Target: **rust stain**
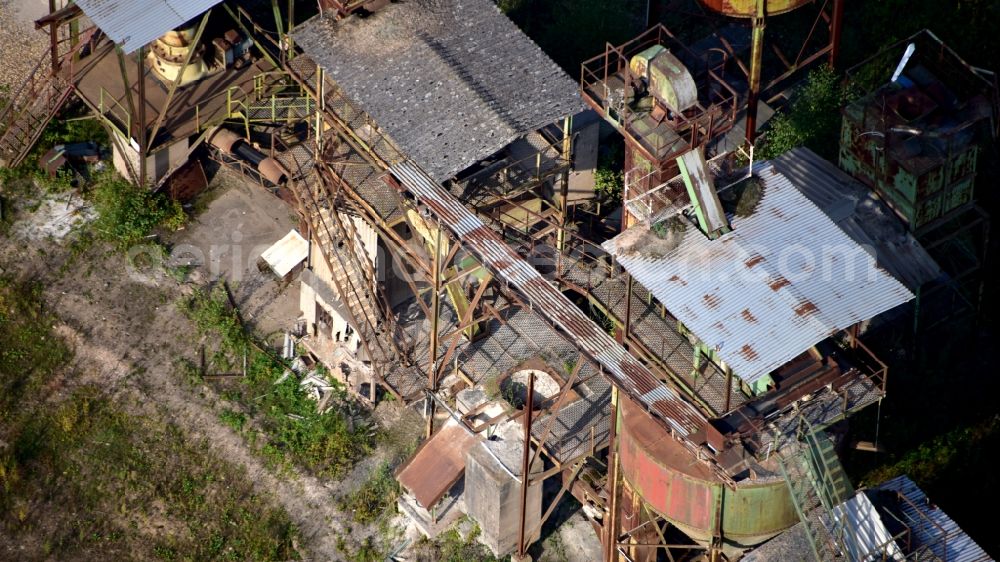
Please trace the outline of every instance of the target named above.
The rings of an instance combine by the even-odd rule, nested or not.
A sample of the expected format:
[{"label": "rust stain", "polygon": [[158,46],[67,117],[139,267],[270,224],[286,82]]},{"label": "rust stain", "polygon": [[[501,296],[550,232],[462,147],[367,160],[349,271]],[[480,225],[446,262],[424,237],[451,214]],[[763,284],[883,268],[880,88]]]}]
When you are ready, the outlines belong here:
[{"label": "rust stain", "polygon": [[818,311],[818,309],[815,304],[810,301],[806,301],[801,304],[795,309],[795,313],[799,316],[806,316],[814,313]]},{"label": "rust stain", "polygon": [[720,300],[718,296],[714,294],[710,295],[707,294],[703,296],[704,303],[710,308],[716,308],[720,305]]},{"label": "rust stain", "polygon": [[755,361],[759,357],[757,353],[749,344],[746,344],[741,348],[740,353],[749,361]]},{"label": "rust stain", "polygon": [[769,284],[770,288],[774,291],[777,291],[783,287],[790,285],[790,281],[782,276],[778,276],[776,279]]},{"label": "rust stain", "polygon": [[752,322],[753,323],[757,322],[757,318],[753,315],[749,309],[744,309],[741,313],[742,317],[748,322]]},{"label": "rust stain", "polygon": [[751,268],[764,260],[764,257],[760,255],[756,255],[744,261],[747,268]]},{"label": "rust stain", "polygon": [[687,286],[688,283],[679,277],[679,276],[675,274],[669,278],[668,281],[674,282],[678,282],[683,286]]}]

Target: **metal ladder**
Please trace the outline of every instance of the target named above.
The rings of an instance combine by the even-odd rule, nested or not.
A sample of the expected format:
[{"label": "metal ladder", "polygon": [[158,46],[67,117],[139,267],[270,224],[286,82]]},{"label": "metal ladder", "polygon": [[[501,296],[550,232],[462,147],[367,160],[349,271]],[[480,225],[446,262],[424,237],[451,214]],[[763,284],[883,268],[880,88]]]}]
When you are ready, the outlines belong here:
[{"label": "metal ladder", "polygon": [[836,558],[850,531],[846,517],[835,518],[832,510],[853,495],[853,488],[837,457],[832,441],[820,430],[814,429],[807,419],[800,414],[794,440],[783,434],[775,437],[778,465],[788,487],[793,505],[801,522],[814,559],[819,562],[827,562]]},{"label": "metal ladder", "polygon": [[[53,73],[51,55],[47,50],[39,59],[26,80],[10,98],[0,111],[0,165],[13,168],[21,163],[33,147],[50,121],[64,105],[75,89],[73,82]],[[78,43],[68,52],[63,55],[61,61],[68,61],[94,36],[97,28],[93,28],[81,36]]]},{"label": "metal ladder", "polygon": [[356,331],[371,363],[380,376],[384,374],[386,366],[399,360],[400,356],[394,340],[395,324],[386,303],[377,292],[375,271],[367,256],[361,257],[358,252],[364,252],[362,242],[352,222],[343,218],[332,197],[328,196],[330,178],[325,178],[321,170],[316,181],[310,182],[305,179],[296,180],[290,184],[299,202],[301,213],[306,217],[324,260],[330,269],[334,286],[338,297],[350,316],[347,320]]}]

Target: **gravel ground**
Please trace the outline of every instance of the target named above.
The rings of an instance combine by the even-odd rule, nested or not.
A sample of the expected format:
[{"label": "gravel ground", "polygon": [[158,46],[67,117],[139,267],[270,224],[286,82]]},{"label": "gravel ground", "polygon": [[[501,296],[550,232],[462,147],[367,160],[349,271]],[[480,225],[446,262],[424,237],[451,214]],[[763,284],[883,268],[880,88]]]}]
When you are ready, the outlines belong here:
[{"label": "gravel ground", "polygon": [[0,0],[0,89],[7,87],[15,91],[25,79],[47,47],[47,34],[43,31],[36,31],[32,23],[33,19],[47,12],[47,2],[43,0]]}]

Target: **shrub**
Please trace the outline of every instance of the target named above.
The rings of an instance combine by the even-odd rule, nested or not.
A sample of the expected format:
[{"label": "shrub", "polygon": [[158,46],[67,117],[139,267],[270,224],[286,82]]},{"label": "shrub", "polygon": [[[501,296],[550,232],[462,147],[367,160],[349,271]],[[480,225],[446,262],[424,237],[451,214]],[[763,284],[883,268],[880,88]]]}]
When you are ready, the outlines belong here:
[{"label": "shrub", "polygon": [[845,94],[836,73],[830,67],[822,67],[809,73],[805,84],[797,94],[788,111],[775,116],[770,123],[766,135],[761,144],[760,157],[764,159],[770,159],[799,146],[807,146],[825,158],[832,158],[837,152],[838,132],[841,120],[840,108],[845,98]]},{"label": "shrub", "polygon": [[602,166],[597,169],[594,174],[595,184],[595,191],[601,200],[608,201],[616,201],[621,199],[624,186],[624,180],[622,172],[614,170],[610,167]]},{"label": "shrub", "polygon": [[93,189],[94,204],[99,216],[95,223],[95,227],[100,236],[124,249],[139,242],[159,226],[172,230],[179,228],[184,224],[186,217],[179,203],[171,200],[162,194],[154,194],[144,187],[135,186],[112,171],[105,171],[98,174],[95,178]]}]

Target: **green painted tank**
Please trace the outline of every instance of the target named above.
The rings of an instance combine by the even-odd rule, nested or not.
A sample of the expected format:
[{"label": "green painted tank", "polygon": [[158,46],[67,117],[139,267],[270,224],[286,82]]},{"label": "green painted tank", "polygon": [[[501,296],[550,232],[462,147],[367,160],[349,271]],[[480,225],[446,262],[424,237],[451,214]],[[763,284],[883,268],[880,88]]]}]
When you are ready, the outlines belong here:
[{"label": "green painted tank", "polygon": [[626,399],[622,399],[619,411],[619,453],[621,472],[628,486],[638,494],[648,506],[696,541],[707,544],[716,533],[718,509],[721,501],[722,515],[722,535],[727,546],[739,549],[757,545],[791,527],[799,521],[786,482],[779,478],[740,482],[735,490],[728,488],[714,476],[707,466],[693,460],[689,452],[665,434],[664,430],[645,412]]},{"label": "green painted tank", "polygon": [[784,13],[798,8],[813,1],[814,0],[700,0],[703,5],[712,10],[728,16],[737,17],[751,17],[755,15],[758,1],[766,1],[765,13],[769,15],[774,15]]}]

